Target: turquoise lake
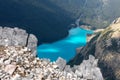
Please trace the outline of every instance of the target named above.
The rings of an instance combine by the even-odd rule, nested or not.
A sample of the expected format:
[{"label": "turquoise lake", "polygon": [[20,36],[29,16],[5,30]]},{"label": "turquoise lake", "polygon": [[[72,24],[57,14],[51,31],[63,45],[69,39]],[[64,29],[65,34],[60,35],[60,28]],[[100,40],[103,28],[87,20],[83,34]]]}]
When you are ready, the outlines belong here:
[{"label": "turquoise lake", "polygon": [[94,31],[90,31],[82,29],[78,27],[76,28],[72,28],[74,29],[69,30],[69,35],[65,38],[59,41],[57,41],[53,43],[47,44],[43,44],[37,47],[39,48],[37,49],[38,53],[37,56],[40,58],[48,58],[52,61],[56,61],[58,57],[62,57],[63,58],[67,61],[68,61],[74,57],[76,53],[76,48],[78,48],[86,45],[87,39],[87,34],[92,34],[93,32]]}]

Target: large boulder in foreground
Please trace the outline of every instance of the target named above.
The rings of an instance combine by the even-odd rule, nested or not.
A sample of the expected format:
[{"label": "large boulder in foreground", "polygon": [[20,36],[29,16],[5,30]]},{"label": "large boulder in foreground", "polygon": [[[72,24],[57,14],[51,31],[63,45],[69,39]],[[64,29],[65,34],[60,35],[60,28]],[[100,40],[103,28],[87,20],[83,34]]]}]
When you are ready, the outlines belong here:
[{"label": "large boulder in foreground", "polygon": [[1,27],[0,28],[0,46],[23,46],[27,47],[32,50],[33,54],[36,55],[37,42],[38,42],[37,38],[32,34],[28,34],[25,30],[21,29],[14,27],[16,28],[3,27],[5,28]]},{"label": "large boulder in foreground", "polygon": [[76,64],[80,64],[81,63],[83,59],[88,59],[88,55],[92,54],[93,55],[99,60],[99,67],[101,68],[103,75],[106,80],[120,80],[120,18],[116,19],[115,22],[114,20],[112,24],[100,33],[99,33],[93,38],[91,40],[86,46],[82,48],[80,52],[67,64],[73,65],[72,66]]}]

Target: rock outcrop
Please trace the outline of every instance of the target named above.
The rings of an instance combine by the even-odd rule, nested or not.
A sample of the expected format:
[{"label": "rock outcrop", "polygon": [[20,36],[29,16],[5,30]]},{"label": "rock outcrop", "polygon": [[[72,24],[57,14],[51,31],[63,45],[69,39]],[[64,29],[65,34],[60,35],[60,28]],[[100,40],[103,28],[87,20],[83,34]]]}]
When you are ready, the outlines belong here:
[{"label": "rock outcrop", "polygon": [[0,46],[25,46],[32,50],[33,54],[36,55],[37,42],[38,42],[37,38],[32,34],[30,34],[26,33],[26,31],[22,29],[16,28],[12,28],[6,27],[2,28],[4,27],[0,27]]},{"label": "rock outcrop", "polygon": [[104,80],[102,74],[101,75],[101,70],[97,67],[98,59],[95,59],[95,57],[91,55],[89,55],[89,59],[87,60],[83,60],[83,62],[79,65],[81,66],[75,66],[74,65],[73,70],[75,70],[75,74],[77,74],[77,76],[84,78],[82,79],[91,80]]},{"label": "rock outcrop", "polygon": [[68,64],[72,65],[72,66],[76,64],[80,64],[81,63],[83,59],[88,59],[89,56],[87,56],[91,54],[95,56],[99,61],[98,63],[100,68],[101,68],[103,75],[106,80],[120,80],[120,18],[119,18],[117,19],[108,27],[100,33],[99,33],[94,37],[93,37],[87,45],[81,49],[81,50]]},{"label": "rock outcrop", "polygon": [[87,37],[87,43],[94,37],[98,34],[100,33],[105,29],[97,29],[93,31],[93,34],[88,34]]},{"label": "rock outcrop", "polygon": [[[16,47],[12,46],[2,47],[1,45],[0,50],[0,80],[103,80],[103,78],[99,68],[97,66],[98,59],[96,59],[92,56],[90,55],[88,60],[82,61],[84,62],[81,65],[73,67],[75,68],[70,68],[70,66],[66,64],[65,60],[61,59],[63,58],[57,58],[59,59],[55,62],[51,62],[47,59],[40,59],[35,57],[27,47]],[[62,67],[61,67],[62,62],[63,63]],[[60,61],[61,63],[59,63]],[[63,68],[64,66],[64,70]]]},{"label": "rock outcrop", "polygon": [[81,25],[80,28],[87,30],[91,30],[93,28],[91,26],[85,25]]}]

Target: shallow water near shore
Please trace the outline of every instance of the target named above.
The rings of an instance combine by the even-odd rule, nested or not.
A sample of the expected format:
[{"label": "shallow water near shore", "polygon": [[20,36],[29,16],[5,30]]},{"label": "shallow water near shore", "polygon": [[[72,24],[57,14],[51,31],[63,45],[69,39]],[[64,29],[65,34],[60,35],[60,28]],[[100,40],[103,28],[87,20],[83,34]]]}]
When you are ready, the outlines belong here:
[{"label": "shallow water near shore", "polygon": [[92,34],[93,32],[93,31],[81,29],[82,28],[76,27],[78,28],[74,28],[70,30],[69,31],[69,35],[65,38],[61,40],[54,42],[55,43],[45,44],[39,45],[37,50],[38,54],[36,55],[40,58],[48,58],[52,61],[56,61],[58,57],[61,57],[67,61],[68,61],[74,57],[76,53],[76,48],[78,48],[86,45],[87,39],[87,34]]}]

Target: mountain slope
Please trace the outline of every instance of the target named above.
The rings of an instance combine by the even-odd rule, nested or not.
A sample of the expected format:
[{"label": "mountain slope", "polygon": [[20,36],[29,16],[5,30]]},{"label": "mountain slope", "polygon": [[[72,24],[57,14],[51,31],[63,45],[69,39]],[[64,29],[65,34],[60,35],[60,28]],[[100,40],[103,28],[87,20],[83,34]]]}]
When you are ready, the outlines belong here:
[{"label": "mountain slope", "polygon": [[73,66],[73,65],[78,64],[76,65],[80,64],[83,59],[88,59],[88,55],[92,54],[93,55],[98,59],[99,59],[99,67],[101,68],[103,75],[106,80],[120,80],[120,18],[117,19],[108,27],[103,31],[100,33],[99,33],[92,39],[91,40],[86,46],[82,48],[80,52],[67,64],[69,64]]},{"label": "mountain slope", "polygon": [[81,16],[80,20],[81,18],[80,24],[84,24],[83,23],[88,25],[92,25],[90,26],[97,28],[102,28],[107,26],[115,19],[120,16],[120,0],[50,0],[54,3],[59,6],[63,9],[69,12],[70,12],[72,17],[77,18],[80,16]]}]

